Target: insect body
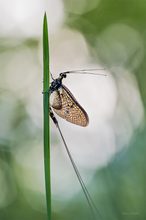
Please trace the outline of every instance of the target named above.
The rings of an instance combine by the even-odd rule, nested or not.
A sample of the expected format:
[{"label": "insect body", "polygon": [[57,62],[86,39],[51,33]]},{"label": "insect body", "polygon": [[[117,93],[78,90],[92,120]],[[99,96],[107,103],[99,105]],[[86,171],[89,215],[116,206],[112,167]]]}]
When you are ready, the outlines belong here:
[{"label": "insect body", "polygon": [[[88,125],[89,121],[88,116],[86,112],[77,101],[75,98],[66,86],[65,87],[62,83],[63,78],[66,78],[66,73],[60,73],[60,76],[56,79],[53,80],[50,87],[50,94],[52,97],[52,101],[51,105],[55,113],[64,119],[68,120],[67,121],[77,125],[82,126],[84,127]],[[51,118],[53,117],[50,114]]]},{"label": "insect body", "polygon": [[[63,77],[64,78],[66,78],[67,74],[73,73],[77,72],[81,74],[106,75],[105,74],[101,74],[88,72],[88,70],[79,70],[77,71],[68,71],[61,73],[57,79],[53,79],[53,76],[52,78],[53,80],[49,89],[49,93],[51,101],[51,104],[49,113],[59,132],[70,160],[77,177],[82,189],[85,196],[91,212],[93,220],[98,219],[102,219],[102,216],[94,203],[86,186],[75,163],[70,152],[59,125],[59,124],[53,112],[53,111],[58,115],[69,122],[84,127],[88,125],[89,121],[88,116],[86,112],[77,101],[67,87],[62,84]],[[91,69],[94,70],[98,70],[96,69]]]}]

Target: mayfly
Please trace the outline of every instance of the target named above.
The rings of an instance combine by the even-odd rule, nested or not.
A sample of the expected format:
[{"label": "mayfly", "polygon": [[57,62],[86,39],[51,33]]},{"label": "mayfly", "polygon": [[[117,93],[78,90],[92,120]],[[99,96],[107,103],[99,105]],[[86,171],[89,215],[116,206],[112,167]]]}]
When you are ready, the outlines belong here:
[{"label": "mayfly", "polygon": [[67,77],[68,74],[76,73],[83,74],[102,75],[106,76],[106,74],[92,72],[92,71],[103,70],[105,69],[88,69],[86,70],[81,70],[67,71],[60,73],[58,78],[54,79],[51,73],[52,81],[49,89],[49,93],[51,100],[49,112],[51,118],[58,129],[69,157],[80,184],[82,188],[84,194],[86,198],[91,211],[93,219],[96,219],[96,214],[102,218],[102,217],[99,211],[95,205],[87,188],[83,180],[75,163],[70,152],[63,135],[60,128],[58,121],[55,116],[54,111],[57,115],[71,123],[84,127],[88,125],[89,121],[89,119],[88,115],[84,109],[78,102],[67,87],[66,86],[62,84],[63,79]]}]

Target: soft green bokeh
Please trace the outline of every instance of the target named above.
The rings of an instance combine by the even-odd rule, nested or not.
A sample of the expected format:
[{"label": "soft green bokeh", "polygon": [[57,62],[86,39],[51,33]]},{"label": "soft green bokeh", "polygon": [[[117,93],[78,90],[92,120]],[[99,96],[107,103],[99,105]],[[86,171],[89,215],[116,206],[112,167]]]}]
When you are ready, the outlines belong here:
[{"label": "soft green bokeh", "polygon": [[[114,86],[115,104],[110,103],[114,105],[112,116],[106,118],[107,124],[111,128],[114,135],[114,145],[115,149],[109,148],[109,154],[113,149],[110,158],[102,161],[102,155],[98,155],[101,160],[100,166],[95,170],[91,180],[87,185],[98,208],[103,216],[103,220],[142,220],[146,219],[146,212],[145,208],[146,200],[146,174],[145,170],[146,140],[145,112],[146,104],[146,64],[145,59],[146,43],[146,0],[97,0],[91,1],[87,0],[75,1],[67,0],[65,1],[53,1],[48,7],[48,11],[52,7],[54,17],[50,18],[50,25],[54,24],[54,28],[50,35],[50,43],[53,65],[58,67],[64,65],[65,69],[69,67],[68,59],[75,61],[82,60],[80,66],[85,63],[88,55],[87,49],[90,53],[90,59],[92,63],[102,65],[109,71],[112,77]],[[9,20],[10,26],[8,31],[4,32],[8,27],[7,21],[2,13],[1,18],[0,47],[0,136],[0,186],[1,190],[0,203],[0,220],[33,220],[43,220],[47,219],[45,204],[44,188],[43,153],[42,115],[42,31],[43,11],[36,16],[33,12],[34,8],[28,7],[30,12],[24,10],[24,14],[18,13]],[[62,191],[62,196],[54,195],[52,199],[53,207],[53,220],[73,220],[90,219],[90,214],[84,196],[81,190],[66,200],[64,191]],[[55,149],[61,144],[56,132],[52,130],[52,142],[59,159],[63,156],[63,152]],[[104,151],[104,143],[111,144],[112,135],[107,139],[103,136],[105,143],[96,131],[95,136],[94,143],[99,143]],[[79,38],[80,42],[77,49],[72,45],[70,38],[76,39],[77,32],[82,34]],[[34,28],[38,25],[37,35],[31,26],[31,21],[39,18],[40,22]],[[28,16],[27,21],[24,25],[31,32],[26,32],[17,25],[22,22],[22,27],[25,16],[25,12]],[[68,184],[62,173],[62,182],[55,182],[56,186]],[[58,14],[64,18],[64,23],[58,27],[60,21],[55,20]],[[74,191],[74,183],[70,185],[70,191]],[[79,49],[84,52],[85,58],[82,58]],[[69,164],[64,161],[61,165],[65,167]],[[69,53],[69,46],[73,50],[74,54]],[[101,124],[100,120],[94,120],[95,124],[97,123]],[[67,52],[61,48],[62,44],[66,48]],[[95,104],[94,106],[97,110],[101,107]],[[59,56],[56,48],[61,50]],[[62,63],[63,58],[66,59],[66,63]],[[89,90],[93,87],[89,84],[88,88]],[[69,130],[70,125],[66,124],[67,129]],[[101,104],[107,100],[101,100]],[[15,24],[13,18],[17,19]],[[39,5],[43,4],[38,1]],[[55,175],[54,171],[51,176]],[[64,10],[62,14],[62,10],[64,6]],[[71,169],[71,176],[73,176]]]}]

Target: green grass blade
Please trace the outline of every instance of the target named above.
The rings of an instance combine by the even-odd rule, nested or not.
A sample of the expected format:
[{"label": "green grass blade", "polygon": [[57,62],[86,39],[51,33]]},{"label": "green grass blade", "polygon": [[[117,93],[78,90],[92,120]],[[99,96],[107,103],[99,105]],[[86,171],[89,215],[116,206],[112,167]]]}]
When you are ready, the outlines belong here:
[{"label": "green grass blade", "polygon": [[48,220],[51,220],[51,191],[50,164],[50,138],[49,133],[50,135],[49,128],[49,95],[47,91],[48,91],[49,83],[49,50],[48,31],[47,19],[46,12],[44,16],[43,31],[43,91],[45,92],[43,96],[43,100],[44,116],[44,158],[45,176],[45,182],[46,194],[47,212],[48,216]]}]

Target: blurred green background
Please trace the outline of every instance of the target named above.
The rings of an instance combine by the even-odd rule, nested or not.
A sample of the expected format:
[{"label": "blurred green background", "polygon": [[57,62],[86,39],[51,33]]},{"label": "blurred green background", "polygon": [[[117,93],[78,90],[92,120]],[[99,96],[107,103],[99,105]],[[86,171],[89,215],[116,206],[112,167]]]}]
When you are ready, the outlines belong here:
[{"label": "blurred green background", "polygon": [[[50,62],[52,74],[57,77],[58,73],[65,70],[88,68],[101,66],[106,68],[107,77],[69,76],[66,82],[68,86],[88,112],[91,123],[87,129],[77,127],[59,119],[63,133],[83,178],[104,220],[146,220],[146,173],[145,169],[146,139],[145,113],[146,103],[146,64],[145,59],[146,43],[146,0],[73,0],[51,0],[47,1],[35,0],[22,0],[4,1],[0,0],[0,6],[0,131],[0,220],[32,220],[43,220],[47,219],[46,213],[44,181],[43,158],[42,109],[42,34],[43,14],[46,9],[48,17],[50,41]],[[55,127],[51,124],[52,185],[52,220],[58,220],[91,219],[85,199],[65,152],[61,141]]]}]

